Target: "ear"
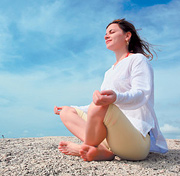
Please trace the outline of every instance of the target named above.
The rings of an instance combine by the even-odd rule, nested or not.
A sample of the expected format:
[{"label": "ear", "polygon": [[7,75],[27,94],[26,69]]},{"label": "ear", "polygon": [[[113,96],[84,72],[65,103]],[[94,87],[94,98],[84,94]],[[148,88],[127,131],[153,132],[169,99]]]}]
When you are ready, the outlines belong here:
[{"label": "ear", "polygon": [[126,32],[125,40],[128,41],[130,41],[132,35],[131,32]]}]

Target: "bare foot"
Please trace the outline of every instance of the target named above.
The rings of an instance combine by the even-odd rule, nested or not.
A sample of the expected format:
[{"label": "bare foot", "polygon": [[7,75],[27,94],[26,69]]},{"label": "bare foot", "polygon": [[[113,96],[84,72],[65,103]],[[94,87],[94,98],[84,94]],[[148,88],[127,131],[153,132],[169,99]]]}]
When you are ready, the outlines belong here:
[{"label": "bare foot", "polygon": [[61,141],[58,148],[61,152],[67,155],[78,156],[80,156],[80,153],[79,152],[81,148],[81,146],[75,143],[68,141]]},{"label": "bare foot", "polygon": [[96,148],[97,147],[86,145],[87,144],[83,144],[81,147],[80,153],[81,157],[84,161],[92,161],[113,160],[115,156],[111,151],[104,147],[105,146],[100,145]]}]

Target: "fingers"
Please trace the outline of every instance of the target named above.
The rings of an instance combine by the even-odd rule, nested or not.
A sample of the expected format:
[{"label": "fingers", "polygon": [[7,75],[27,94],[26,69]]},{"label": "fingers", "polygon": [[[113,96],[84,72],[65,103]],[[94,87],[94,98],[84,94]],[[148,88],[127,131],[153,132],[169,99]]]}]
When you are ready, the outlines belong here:
[{"label": "fingers", "polygon": [[103,95],[109,95],[113,94],[113,91],[111,90],[104,90],[100,92],[102,96]]},{"label": "fingers", "polygon": [[99,91],[95,91],[93,95],[93,102],[97,105],[102,105],[102,106],[110,104],[114,102],[115,102],[116,98],[116,93],[112,90],[104,90],[100,92]]},{"label": "fingers", "polygon": [[101,96],[99,91],[96,90],[93,94],[93,101],[96,105],[97,101],[102,97],[99,96]]},{"label": "fingers", "polygon": [[102,94],[100,92],[96,90],[93,95],[93,100],[94,104],[99,105],[104,105],[105,101],[104,103],[105,98],[104,100],[104,95],[100,95]]},{"label": "fingers", "polygon": [[54,112],[56,115],[57,111],[57,106],[55,106],[54,108]]},{"label": "fingers", "polygon": [[57,107],[57,110],[62,110],[62,107]]},{"label": "fingers", "polygon": [[54,109],[54,113],[58,115],[60,115],[60,111],[58,110],[62,110],[62,107],[59,107],[55,106]]},{"label": "fingers", "polygon": [[98,100],[102,98],[102,96],[99,91],[95,91],[94,94],[94,98]]}]

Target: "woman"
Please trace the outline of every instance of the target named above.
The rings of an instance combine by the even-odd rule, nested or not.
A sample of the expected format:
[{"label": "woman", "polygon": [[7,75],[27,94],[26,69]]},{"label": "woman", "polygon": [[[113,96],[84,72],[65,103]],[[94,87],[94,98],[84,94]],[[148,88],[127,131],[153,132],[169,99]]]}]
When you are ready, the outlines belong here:
[{"label": "woman", "polygon": [[100,160],[112,160],[116,155],[123,159],[132,160],[144,160],[150,152],[166,153],[168,151],[166,142],[160,131],[153,107],[154,105],[154,100],[153,71],[149,62],[148,58],[154,58],[149,48],[150,45],[146,42],[140,39],[134,26],[123,18],[119,20],[115,20],[107,26],[105,38],[107,49],[111,50],[115,53],[116,59],[115,63],[105,74],[104,80],[101,87],[101,91],[95,91],[93,95],[93,101],[89,106],[81,107],[68,107],[66,106],[54,108],[55,114],[60,115],[61,120],[68,129],[84,143],[80,145],[71,142],[65,141],[60,142],[59,149],[63,154],[79,156],[85,161]]}]

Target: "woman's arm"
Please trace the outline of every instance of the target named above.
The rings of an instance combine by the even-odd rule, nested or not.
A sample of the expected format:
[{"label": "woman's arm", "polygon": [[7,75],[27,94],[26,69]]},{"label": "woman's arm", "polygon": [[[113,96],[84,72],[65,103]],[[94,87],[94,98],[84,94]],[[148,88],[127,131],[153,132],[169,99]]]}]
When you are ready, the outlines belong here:
[{"label": "woman's arm", "polygon": [[122,109],[136,109],[140,107],[146,103],[150,96],[152,92],[153,88],[153,73],[152,69],[148,60],[144,58],[139,58],[135,60],[134,59],[134,63],[132,63],[130,81],[131,89],[128,91],[122,93],[116,92],[117,97],[115,102],[114,103],[114,104],[118,104]]}]

